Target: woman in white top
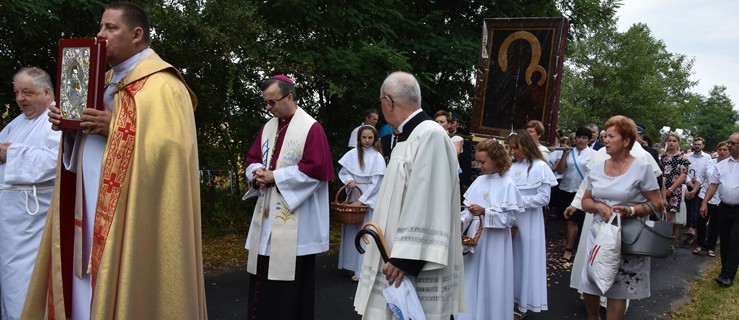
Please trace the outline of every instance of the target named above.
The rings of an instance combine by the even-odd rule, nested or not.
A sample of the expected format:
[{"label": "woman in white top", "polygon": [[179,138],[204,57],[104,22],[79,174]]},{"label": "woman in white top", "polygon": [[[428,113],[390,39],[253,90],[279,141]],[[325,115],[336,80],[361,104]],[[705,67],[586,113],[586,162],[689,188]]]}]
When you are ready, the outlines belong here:
[{"label": "woman in white top", "polygon": [[[563,155],[562,160],[558,163],[557,172],[562,173],[563,177],[559,186],[561,193],[559,193],[559,206],[565,208],[572,202],[583,180],[588,174],[588,164],[595,152],[588,144],[591,132],[585,127],[581,127],[576,131],[575,148],[566,150]],[[565,250],[561,259],[572,262],[574,257],[573,250],[583,224],[585,213],[578,209],[573,215],[562,214],[567,221]]]},{"label": "woman in white top", "polygon": [[[377,195],[387,166],[382,155],[378,131],[372,125],[364,125],[359,128],[357,136],[357,147],[346,153],[338,162],[342,167],[339,173],[339,178],[347,187],[350,201],[354,201],[352,205],[359,205],[363,204],[369,206],[369,210],[365,215],[362,223],[358,224],[343,224],[339,254],[338,268],[353,272],[352,280],[358,282],[364,255],[359,254],[354,245],[355,236],[363,223],[371,221],[372,213]],[[357,187],[362,192],[356,191]]]},{"label": "woman in white top", "polygon": [[[590,252],[593,247],[597,231],[597,222],[608,221],[613,214],[618,214],[625,218],[646,220],[653,210],[662,211],[662,204],[659,187],[653,171],[648,163],[631,155],[630,151],[636,140],[636,126],[632,119],[622,116],[614,116],[605,123],[606,132],[605,147],[610,158],[593,164],[588,179],[588,184],[582,200],[582,206],[585,212],[594,213],[593,226],[588,232],[586,252]],[[583,268],[580,288],[583,293],[588,320],[599,320],[600,296],[607,297],[606,320],[624,319],[626,307],[626,299],[642,299],[650,296],[650,257],[641,255],[632,255],[622,254],[618,271],[613,285],[603,293],[587,275],[587,267]]]},{"label": "woman in white top", "polygon": [[[435,113],[434,119],[438,123],[448,132],[452,121],[452,116],[450,112],[444,110],[440,110]],[[462,152],[464,139],[460,136],[456,135],[452,133],[448,133],[450,138],[454,145],[458,156]]]},{"label": "woman in white top", "polygon": [[530,134],[525,130],[520,129],[511,134],[508,139],[508,143],[514,162],[507,175],[514,181],[522,196],[526,211],[515,214],[518,231],[513,241],[514,279],[514,299],[517,305],[517,310],[523,317],[527,311],[538,312],[548,310],[547,298],[546,243],[544,226],[543,207],[549,203],[551,187],[558,184],[551,169],[543,159]]},{"label": "woman in white top", "polygon": [[527,127],[526,129],[533,139],[537,147],[541,153],[543,158],[545,162],[549,161],[550,154],[550,150],[546,147],[542,145],[539,140],[542,135],[543,135],[544,131],[544,125],[540,121],[536,120],[531,120],[527,122]]}]

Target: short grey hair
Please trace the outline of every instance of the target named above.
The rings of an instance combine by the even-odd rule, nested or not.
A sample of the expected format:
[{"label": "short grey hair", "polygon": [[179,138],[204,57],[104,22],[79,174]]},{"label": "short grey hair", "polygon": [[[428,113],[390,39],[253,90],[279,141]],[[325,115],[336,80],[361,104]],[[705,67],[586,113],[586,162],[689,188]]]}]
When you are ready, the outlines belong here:
[{"label": "short grey hair", "polygon": [[13,79],[14,83],[19,75],[24,74],[30,77],[34,85],[38,89],[43,90],[48,88],[50,92],[52,99],[55,99],[54,88],[49,75],[47,72],[37,67],[25,67],[21,69],[14,75]]},{"label": "short grey hair", "polygon": [[390,74],[384,81],[381,88],[381,93],[391,96],[393,101],[405,103],[413,103],[421,105],[421,91],[418,82],[414,76],[405,72],[398,71]]}]

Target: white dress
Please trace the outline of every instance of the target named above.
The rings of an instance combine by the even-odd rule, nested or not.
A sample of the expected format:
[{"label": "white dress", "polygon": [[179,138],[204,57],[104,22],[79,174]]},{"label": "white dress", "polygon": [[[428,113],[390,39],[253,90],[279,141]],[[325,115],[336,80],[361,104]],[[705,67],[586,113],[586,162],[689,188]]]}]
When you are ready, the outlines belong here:
[{"label": "white dress", "polygon": [[546,162],[539,160],[535,160],[530,171],[528,159],[519,162],[515,162],[507,174],[515,183],[522,195],[526,211],[516,213],[517,234],[513,241],[514,281],[514,298],[519,310],[523,313],[527,310],[538,312],[548,310],[547,299],[546,244],[543,213],[543,207],[549,203],[551,187],[558,185],[553,173]]},{"label": "white dress", "polygon": [[2,319],[19,319],[25,299],[43,230],[52,193],[56,169],[60,132],[52,130],[45,113],[31,120],[22,114],[10,122],[0,133],[0,143],[12,142],[7,151],[7,161],[0,164],[0,302]]},{"label": "white dress", "polygon": [[[455,315],[456,320],[491,319],[509,320],[514,318],[512,309],[514,305],[513,292],[513,277],[514,273],[512,243],[510,228],[515,224],[515,215],[523,210],[524,203],[520,194],[514,183],[508,177],[495,174],[479,176],[472,184],[465,194],[464,205],[476,204],[487,209],[483,219],[484,229],[473,252],[466,254],[463,259],[464,265],[465,312]],[[474,217],[466,208],[461,214],[462,228],[467,230],[467,236],[473,236],[480,225],[480,220]]]},{"label": "white dress", "polygon": [[[603,202],[610,206],[621,205],[632,205],[645,202],[646,198],[642,193],[659,189],[655,176],[649,164],[637,158],[623,175],[610,177],[605,174],[604,167],[605,161],[601,161],[593,165],[589,177],[587,189],[592,190],[592,197],[597,201]],[[650,257],[638,255],[622,255],[618,272],[615,281],[609,290],[602,292],[587,276],[586,268],[582,268],[580,288],[582,292],[613,299],[638,299],[650,297]],[[590,252],[594,244],[596,234],[592,227],[588,232],[586,252]],[[593,223],[602,222],[600,214],[593,214]],[[646,217],[640,217],[639,219],[646,219]]]},{"label": "white dress", "polygon": [[364,168],[359,168],[357,148],[355,148],[346,153],[339,161],[342,167],[339,173],[339,179],[345,184],[353,180],[362,193],[361,194],[355,190],[351,191],[349,199],[351,201],[358,200],[370,207],[362,222],[358,224],[342,224],[341,240],[340,244],[339,253],[338,268],[351,271],[358,277],[360,273],[364,255],[360,254],[355,247],[354,240],[357,233],[364,223],[371,221],[373,211],[377,195],[386,167],[384,160],[381,154],[372,148],[364,148]]},{"label": "white dress", "polygon": [[[587,237],[581,236],[571,273],[570,287],[577,289],[581,292],[580,287],[581,274],[588,254],[586,250]],[[655,176],[659,176],[663,173],[656,160],[638,144],[634,144],[630,152],[631,155],[642,160],[650,165]],[[600,148],[593,156],[586,166],[590,172],[594,164],[600,161],[604,161],[611,157],[606,152],[606,148]],[[571,204],[573,206],[581,210],[581,200],[586,188],[588,177],[586,176]],[[586,212],[582,230],[590,230],[594,215]]]}]

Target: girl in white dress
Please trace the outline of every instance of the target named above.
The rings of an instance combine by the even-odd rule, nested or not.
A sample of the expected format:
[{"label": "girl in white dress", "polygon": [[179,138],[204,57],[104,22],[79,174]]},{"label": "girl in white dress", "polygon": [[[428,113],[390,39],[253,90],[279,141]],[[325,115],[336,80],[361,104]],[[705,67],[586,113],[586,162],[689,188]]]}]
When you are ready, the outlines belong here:
[{"label": "girl in white dress", "polygon": [[381,151],[378,132],[375,128],[369,125],[360,126],[357,136],[357,147],[346,153],[338,162],[342,167],[339,173],[339,178],[347,187],[350,201],[355,205],[368,205],[369,209],[361,224],[343,224],[339,254],[338,268],[347,270],[353,273],[352,280],[358,281],[364,255],[359,254],[354,245],[355,236],[363,224],[371,220],[375,202],[386,167]]},{"label": "girl in white dress", "polygon": [[532,137],[526,130],[517,130],[508,137],[508,143],[514,162],[511,168],[507,174],[516,185],[522,196],[525,207],[525,212],[516,213],[517,234],[513,240],[514,282],[514,297],[518,318],[525,317],[528,311],[537,312],[548,310],[547,297],[546,246],[543,212],[543,207],[547,205],[550,199],[551,187],[558,185],[552,170],[543,158]]},{"label": "girl in white dress", "polygon": [[464,255],[464,284],[466,305],[465,312],[454,316],[456,320],[488,319],[513,320],[513,277],[514,271],[511,232],[510,228],[515,224],[515,214],[523,210],[523,201],[519,192],[514,183],[505,175],[511,165],[511,160],[503,146],[493,139],[480,142],[476,147],[475,158],[480,168],[480,175],[472,184],[463,197],[466,208],[461,214],[462,226],[468,236],[473,237],[478,228],[484,228],[476,246]]}]

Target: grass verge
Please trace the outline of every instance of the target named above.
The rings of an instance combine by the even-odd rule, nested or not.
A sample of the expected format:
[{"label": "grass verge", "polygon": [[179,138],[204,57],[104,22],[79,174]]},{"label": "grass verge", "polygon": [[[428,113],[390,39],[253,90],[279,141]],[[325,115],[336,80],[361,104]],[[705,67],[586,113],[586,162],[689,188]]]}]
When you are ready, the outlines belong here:
[{"label": "grass verge", "polygon": [[[244,247],[246,239],[246,233],[242,233],[222,235],[213,235],[204,231],[202,244],[203,258],[203,267],[205,271],[221,270],[235,268],[246,264],[247,253]],[[329,237],[330,245],[328,254],[333,254],[338,250],[341,233],[341,224],[337,222],[332,221],[330,225],[330,232]]]},{"label": "grass verge", "polygon": [[714,280],[718,275],[720,271],[720,260],[717,256],[713,263],[703,275],[700,280],[692,280],[688,301],[684,304],[677,307],[671,313],[671,318],[675,320],[728,319],[739,319],[739,284],[728,288],[722,288],[718,286]]},{"label": "grass verge", "polygon": [[244,248],[246,238],[246,234],[231,234],[220,236],[213,236],[203,233],[203,267],[205,271],[235,268],[246,264],[246,251]]}]

